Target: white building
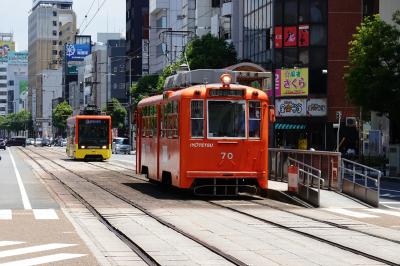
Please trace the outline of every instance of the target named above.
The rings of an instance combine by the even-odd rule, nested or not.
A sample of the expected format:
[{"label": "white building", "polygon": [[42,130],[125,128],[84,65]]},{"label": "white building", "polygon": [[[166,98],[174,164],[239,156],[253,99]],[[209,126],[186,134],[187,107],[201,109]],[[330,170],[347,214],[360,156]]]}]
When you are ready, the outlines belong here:
[{"label": "white building", "polygon": [[8,67],[7,71],[8,87],[8,104],[7,113],[16,113],[22,110],[27,108],[23,100],[20,100],[27,94],[28,86],[28,52],[10,52],[8,56]]},{"label": "white building", "polygon": [[42,137],[51,137],[53,133],[52,128],[52,112],[53,110],[52,101],[57,98],[62,97],[62,68],[57,70],[43,70],[41,75],[42,81],[42,98],[43,114],[43,118],[36,122],[40,122],[42,131]]}]

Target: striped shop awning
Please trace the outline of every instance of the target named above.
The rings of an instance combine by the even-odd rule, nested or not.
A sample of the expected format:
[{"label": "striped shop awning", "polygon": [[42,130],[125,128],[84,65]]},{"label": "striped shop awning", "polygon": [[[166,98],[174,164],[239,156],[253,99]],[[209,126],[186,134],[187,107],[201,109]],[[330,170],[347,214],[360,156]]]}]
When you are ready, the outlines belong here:
[{"label": "striped shop awning", "polygon": [[306,128],[306,125],[302,124],[295,124],[279,123],[275,123],[275,129],[280,130],[302,130]]}]

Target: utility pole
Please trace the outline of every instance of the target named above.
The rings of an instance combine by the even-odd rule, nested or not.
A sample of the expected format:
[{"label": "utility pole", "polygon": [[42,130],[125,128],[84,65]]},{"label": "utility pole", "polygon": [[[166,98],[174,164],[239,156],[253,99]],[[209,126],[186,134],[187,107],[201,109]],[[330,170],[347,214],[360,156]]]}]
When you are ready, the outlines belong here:
[{"label": "utility pole", "polygon": [[341,111],[337,111],[336,113],[336,117],[338,121],[337,128],[337,136],[336,145],[337,143],[336,148],[336,152],[339,152],[339,147],[340,131],[340,127],[341,123],[342,113]]}]

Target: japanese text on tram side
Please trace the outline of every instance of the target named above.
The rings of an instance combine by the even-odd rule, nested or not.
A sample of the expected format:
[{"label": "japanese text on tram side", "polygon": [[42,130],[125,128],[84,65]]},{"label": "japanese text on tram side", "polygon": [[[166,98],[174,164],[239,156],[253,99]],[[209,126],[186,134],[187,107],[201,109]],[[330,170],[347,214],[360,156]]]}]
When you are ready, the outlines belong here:
[{"label": "japanese text on tram side", "polygon": [[190,143],[190,148],[212,148],[214,147],[214,143]]}]

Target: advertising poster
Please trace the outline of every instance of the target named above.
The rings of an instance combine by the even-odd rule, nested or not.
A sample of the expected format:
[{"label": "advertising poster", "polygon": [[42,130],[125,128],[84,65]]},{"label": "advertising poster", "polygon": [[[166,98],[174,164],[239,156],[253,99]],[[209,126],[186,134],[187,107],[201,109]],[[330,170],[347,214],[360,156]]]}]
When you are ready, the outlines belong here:
[{"label": "advertising poster", "polygon": [[291,69],[281,69],[281,87],[280,96],[308,96],[308,68],[295,68]]},{"label": "advertising poster", "polygon": [[67,74],[70,75],[77,75],[78,73],[78,68],[82,63],[83,62],[85,57],[91,54],[91,45],[87,44],[66,44],[65,47],[66,60],[67,68]]},{"label": "advertising poster", "polygon": [[298,46],[301,47],[308,47],[309,45],[309,25],[299,25],[299,29],[298,34],[299,35],[298,40]]},{"label": "advertising poster", "polygon": [[306,99],[277,99],[276,102],[276,113],[278,117],[293,117],[306,116]]},{"label": "advertising poster", "polygon": [[25,93],[26,91],[27,93],[28,87],[28,81],[26,80],[21,80],[19,83],[19,94],[21,95]]},{"label": "advertising poster", "polygon": [[291,27],[285,27],[284,30],[284,46],[287,47],[296,47],[297,45],[297,27],[293,26]]},{"label": "advertising poster", "polygon": [[0,39],[0,61],[7,61],[8,59],[8,54],[11,52],[15,51],[15,43],[10,41],[1,41]]},{"label": "advertising poster", "polygon": [[283,44],[282,46],[283,40],[283,36],[282,27],[275,27],[275,48],[282,48]]},{"label": "advertising poster", "polygon": [[325,98],[321,99],[323,98],[319,99],[307,99],[307,105],[306,103],[307,109],[307,115],[310,116],[315,117],[326,116],[327,114],[327,101]]},{"label": "advertising poster", "polygon": [[8,63],[11,64],[28,63],[28,52],[9,52],[7,57],[8,59]]}]

